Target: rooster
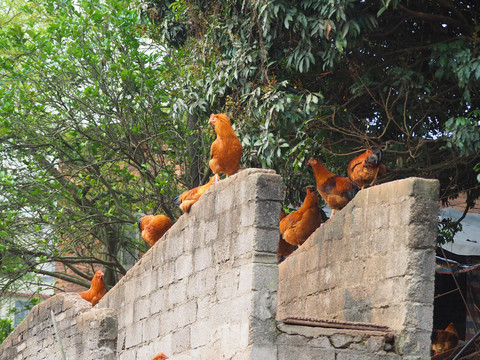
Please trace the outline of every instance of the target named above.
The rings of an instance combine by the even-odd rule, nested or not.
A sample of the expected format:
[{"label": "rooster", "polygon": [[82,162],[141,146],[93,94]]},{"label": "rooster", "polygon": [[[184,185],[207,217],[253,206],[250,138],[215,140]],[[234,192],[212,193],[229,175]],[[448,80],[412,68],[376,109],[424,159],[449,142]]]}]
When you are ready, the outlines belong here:
[{"label": "rooster", "polygon": [[92,307],[95,306],[106,293],[107,292],[105,284],[103,279],[104,273],[99,269],[94,275],[91,281],[91,285],[90,289],[84,292],[77,293],[85,300],[88,301],[92,304]]},{"label": "rooster", "polygon": [[382,176],[386,171],[386,166],[381,163],[382,159],[382,151],[378,149],[374,150],[369,150],[351,160],[348,165],[348,177],[356,186],[362,189],[366,186],[372,186],[376,181],[378,176]]},{"label": "rooster", "polygon": [[459,339],[458,334],[453,324],[454,323],[450,323],[445,330],[433,330],[432,335],[432,349],[435,355],[445,352],[454,348],[457,346]]},{"label": "rooster", "polygon": [[143,215],[137,223],[143,239],[152,247],[165,233],[173,224],[170,218],[164,215]]},{"label": "rooster", "polygon": [[348,202],[355,196],[359,189],[352,183],[348,177],[341,177],[330,172],[322,162],[311,157],[307,163],[312,166],[314,175],[316,181],[317,189],[323,199],[332,210],[332,217],[336,210],[340,210],[347,205]]},{"label": "rooster", "polygon": [[320,225],[322,221],[321,215],[318,206],[319,199],[313,190],[307,187],[307,194],[301,207],[296,211],[286,216],[281,220],[279,225],[281,234],[286,242],[295,246],[301,246],[307,239]]},{"label": "rooster", "polygon": [[[280,234],[279,239],[277,253],[277,259],[278,263],[280,263],[286,259],[296,248],[296,246],[290,244],[285,241],[282,234]],[[287,216],[286,215],[286,214],[282,207],[281,212],[280,221]]]},{"label": "rooster", "polygon": [[212,176],[209,181],[209,182],[204,185],[186,191],[181,194],[174,199],[177,206],[179,206],[183,213],[188,213],[192,205],[199,200],[199,199],[205,192],[216,180],[216,176]]},{"label": "rooster", "polygon": [[240,162],[242,154],[242,146],[232,127],[229,119],[226,114],[222,113],[218,114],[210,114],[209,123],[214,125],[216,134],[217,135],[216,140],[212,143],[210,151],[211,159],[209,162],[209,167],[215,175],[217,180],[219,179],[219,174],[224,173],[227,177],[239,171],[240,167]]}]

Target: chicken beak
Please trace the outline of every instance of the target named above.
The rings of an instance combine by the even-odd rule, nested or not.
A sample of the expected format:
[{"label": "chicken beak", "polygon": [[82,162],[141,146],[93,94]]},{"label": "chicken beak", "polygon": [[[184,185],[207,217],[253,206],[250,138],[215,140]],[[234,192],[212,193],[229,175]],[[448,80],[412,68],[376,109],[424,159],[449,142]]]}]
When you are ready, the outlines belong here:
[{"label": "chicken beak", "polygon": [[209,118],[209,122],[207,123],[214,125],[215,125],[216,119],[214,114],[211,114]]}]

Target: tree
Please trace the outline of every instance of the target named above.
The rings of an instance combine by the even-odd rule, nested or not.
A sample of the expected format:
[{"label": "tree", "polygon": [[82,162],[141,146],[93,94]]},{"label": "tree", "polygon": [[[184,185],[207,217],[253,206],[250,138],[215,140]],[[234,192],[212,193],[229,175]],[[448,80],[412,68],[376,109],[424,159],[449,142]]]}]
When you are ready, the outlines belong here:
[{"label": "tree", "polygon": [[[441,199],[445,201],[461,192],[466,192],[468,208],[480,196],[480,188],[477,180],[479,153],[473,144],[479,133],[479,123],[474,111],[478,108],[480,68],[478,40],[479,6],[474,0],[460,2],[454,0],[407,2],[398,0],[374,1],[333,0],[328,2],[317,0],[289,1],[273,0],[261,1],[207,2],[203,0],[163,1],[147,1],[145,13],[157,27],[157,38],[168,42],[172,52],[190,51],[190,64],[181,66],[196,69],[184,77],[190,83],[201,82],[193,95],[184,94],[184,98],[207,99],[213,111],[229,111],[235,120],[245,148],[244,164],[275,168],[284,178],[287,189],[287,201],[298,201],[304,197],[298,194],[311,179],[304,161],[312,155],[323,155],[331,167],[345,174],[345,162],[366,147],[381,147],[385,152],[389,172],[382,182],[413,176],[440,179]],[[454,129],[471,136],[470,140],[459,138]]]},{"label": "tree", "polygon": [[[37,10],[46,16],[43,28],[31,21],[1,28],[1,68],[0,107],[1,128],[0,209],[2,216],[0,227],[2,290],[6,292],[18,279],[29,280],[25,275],[30,272],[49,275],[88,287],[95,267],[104,266],[106,284],[111,286],[126,272],[129,258],[137,259],[146,248],[135,224],[142,213],[163,213],[173,218],[180,214],[171,201],[185,183],[189,187],[193,181],[187,168],[193,155],[188,152],[187,143],[194,135],[199,142],[212,136],[211,132],[200,133],[189,127],[183,113],[172,114],[170,100],[179,84],[170,81],[169,63],[162,58],[164,52],[161,46],[146,39],[138,11],[117,0],[109,0],[102,2],[39,2]],[[66,271],[50,271],[43,265],[54,262],[63,265]],[[196,176],[203,176],[198,169]]]}]

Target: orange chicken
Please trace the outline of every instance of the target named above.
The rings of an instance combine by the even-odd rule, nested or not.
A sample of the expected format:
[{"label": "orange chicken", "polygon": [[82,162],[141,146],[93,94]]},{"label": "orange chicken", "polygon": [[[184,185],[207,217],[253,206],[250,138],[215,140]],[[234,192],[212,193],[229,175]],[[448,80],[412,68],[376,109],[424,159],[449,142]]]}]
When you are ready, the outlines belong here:
[{"label": "orange chicken", "polygon": [[454,323],[450,323],[445,330],[433,330],[432,335],[432,349],[435,355],[437,355],[452,349],[456,347],[458,343],[459,339],[458,334],[453,324]]},{"label": "orange chicken", "polygon": [[386,167],[382,162],[382,151],[378,149],[374,150],[369,150],[351,160],[348,165],[348,177],[356,186],[362,189],[366,186],[370,186],[374,185],[378,177],[383,175],[386,171]]},{"label": "orange chicken", "polygon": [[199,200],[199,199],[205,192],[216,180],[216,176],[212,176],[209,181],[209,182],[204,185],[188,190],[184,192],[180,195],[175,198],[176,205],[179,206],[183,213],[188,213],[192,205]]},{"label": "orange chicken", "polygon": [[[290,244],[285,241],[282,234],[280,234],[279,239],[277,253],[277,257],[278,263],[280,263],[286,259],[296,248],[295,246]],[[280,221],[287,216],[286,215],[286,214],[282,207],[281,212]]]},{"label": "orange chicken", "polygon": [[233,174],[240,170],[240,162],[242,154],[242,146],[232,127],[229,119],[226,114],[222,113],[218,114],[210,114],[209,123],[214,125],[216,134],[216,140],[212,143],[210,152],[211,158],[209,162],[209,167],[215,175],[217,180],[219,179],[219,174],[224,173],[228,176]]},{"label": "orange chicken", "polygon": [[313,171],[318,191],[327,204],[332,210],[332,217],[336,210],[340,210],[347,205],[348,202],[356,195],[358,188],[350,181],[348,177],[341,177],[330,172],[322,162],[311,157],[308,162],[313,168]]},{"label": "orange chicken", "polygon": [[143,215],[138,222],[138,226],[141,232],[142,238],[152,247],[165,233],[173,224],[170,218],[164,215]]},{"label": "orange chicken", "polygon": [[95,306],[106,293],[107,292],[105,284],[103,279],[104,273],[99,269],[94,275],[91,281],[91,285],[90,289],[84,292],[77,293],[85,300],[88,301],[92,304],[92,307]]},{"label": "orange chicken", "polygon": [[157,355],[151,360],[164,360],[169,358],[163,353],[161,353]]},{"label": "orange chicken", "polygon": [[313,190],[307,187],[307,195],[301,207],[296,211],[288,215],[281,220],[279,225],[281,234],[286,242],[295,246],[301,246],[307,239],[321,224],[322,220],[318,205],[319,199]]}]

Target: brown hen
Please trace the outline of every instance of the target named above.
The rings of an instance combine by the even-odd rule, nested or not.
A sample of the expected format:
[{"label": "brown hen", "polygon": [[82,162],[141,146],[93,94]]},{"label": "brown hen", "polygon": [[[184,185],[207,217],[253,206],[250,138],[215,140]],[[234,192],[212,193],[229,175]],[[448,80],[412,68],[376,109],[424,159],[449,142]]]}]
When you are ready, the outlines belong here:
[{"label": "brown hen", "polygon": [[318,206],[318,198],[314,191],[307,187],[307,194],[301,207],[296,211],[288,215],[281,220],[279,225],[281,234],[286,242],[295,246],[301,246],[307,239],[320,225],[322,221],[321,215]]},{"label": "brown hen", "polygon": [[91,285],[90,289],[84,292],[77,293],[85,300],[88,301],[92,304],[92,307],[95,306],[106,293],[107,292],[105,284],[103,279],[104,273],[99,269],[94,275],[91,281]]},{"label": "brown hen", "polygon": [[151,360],[164,360],[169,358],[163,353],[161,353],[157,355]]},{"label": "brown hen", "polygon": [[386,171],[386,167],[382,162],[382,151],[378,149],[374,150],[369,150],[356,157],[349,162],[347,170],[349,179],[358,187],[362,189],[366,186],[370,186],[374,185],[378,177],[383,175]]},{"label": "brown hen", "polygon": [[450,323],[445,330],[433,330],[432,335],[432,349],[435,355],[437,355],[452,349],[456,347],[458,343],[459,339],[458,334],[453,324],[454,323]]},{"label": "brown hen", "polygon": [[145,215],[138,220],[138,225],[141,232],[142,238],[152,247],[165,233],[173,224],[170,218],[164,215]]},{"label": "brown hen", "polygon": [[348,177],[343,177],[336,175],[329,171],[321,161],[313,158],[310,158],[308,162],[313,168],[314,176],[316,181],[317,189],[320,194],[329,207],[332,209],[332,217],[336,210],[340,210],[347,205],[350,200],[352,200],[358,191],[358,188],[350,181]]},{"label": "brown hen", "polygon": [[176,204],[179,206],[183,213],[188,213],[192,205],[199,200],[199,199],[205,192],[216,180],[216,176],[212,176],[209,181],[209,182],[204,185],[188,190],[184,192],[180,195],[175,198]]},{"label": "brown hen", "polygon": [[[282,234],[281,235],[280,233],[279,238],[277,253],[277,262],[280,263],[286,259],[296,248],[295,246],[290,244],[285,241]],[[286,215],[286,214],[282,207],[281,212],[280,221],[287,216]]]},{"label": "brown hen", "polygon": [[219,178],[219,174],[223,173],[227,175],[227,177],[239,171],[240,167],[240,162],[242,154],[242,146],[232,127],[229,119],[227,115],[223,113],[218,114],[210,114],[209,123],[214,125],[216,134],[217,135],[216,140],[212,143],[210,152],[211,158],[209,162],[209,167],[215,175],[217,180]]}]

